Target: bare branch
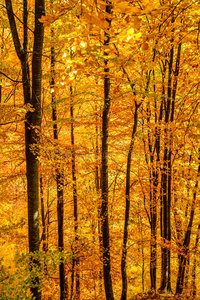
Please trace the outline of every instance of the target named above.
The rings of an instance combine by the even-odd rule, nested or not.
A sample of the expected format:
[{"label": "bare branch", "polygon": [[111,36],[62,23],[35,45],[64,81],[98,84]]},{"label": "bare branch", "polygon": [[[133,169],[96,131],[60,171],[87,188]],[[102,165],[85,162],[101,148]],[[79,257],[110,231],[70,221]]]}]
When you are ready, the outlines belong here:
[{"label": "bare branch", "polygon": [[10,80],[14,82],[21,83],[23,83],[23,81],[15,80],[10,77],[1,71],[0,70],[0,74],[1,74]]}]

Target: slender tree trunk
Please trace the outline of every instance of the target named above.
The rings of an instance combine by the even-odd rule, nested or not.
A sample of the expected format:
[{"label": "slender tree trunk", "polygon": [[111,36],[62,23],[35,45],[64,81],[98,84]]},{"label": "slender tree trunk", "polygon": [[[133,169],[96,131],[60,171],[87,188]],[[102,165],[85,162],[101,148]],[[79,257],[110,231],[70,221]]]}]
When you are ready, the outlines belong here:
[{"label": "slender tree trunk", "polygon": [[[101,211],[101,203],[100,192],[101,188],[100,183],[100,175],[101,171],[99,169],[99,134],[98,121],[97,106],[95,106],[96,116],[96,129],[95,127],[96,133],[96,139],[95,144],[96,142],[95,149],[95,159],[96,163],[95,168],[95,184],[98,200],[97,214],[98,218],[98,229],[99,245],[99,249],[101,264],[102,262],[102,244],[103,246],[102,236],[101,231],[102,233],[101,226],[101,222],[100,217]],[[99,294],[102,294],[103,286],[102,287],[103,274],[102,269],[100,269],[99,274]]]},{"label": "slender tree trunk", "polygon": [[[198,181],[197,179],[195,186],[195,190],[193,194],[193,198],[191,208],[189,223],[188,222],[187,230],[185,233],[185,235],[183,243],[181,248],[181,252],[179,256],[179,263],[177,279],[176,290],[176,294],[182,294],[184,281],[186,265],[188,257],[189,247],[190,243],[192,226],[194,217],[196,202],[196,197],[198,186]],[[199,151],[199,159],[198,174],[198,178],[200,174],[200,148]]]},{"label": "slender tree trunk", "polygon": [[[148,136],[149,160],[150,168],[149,172],[150,194],[150,215],[149,213],[150,221],[150,226],[151,230],[150,237],[150,272],[151,286],[151,290],[156,290],[156,285],[157,257],[157,241],[156,243],[157,235],[157,204],[158,206],[157,199],[158,177],[158,170],[157,166],[158,166],[160,150],[159,151],[160,143],[160,133],[157,124],[157,117],[156,106],[155,109],[155,120],[154,120],[156,125],[155,132],[155,144],[153,148],[152,143],[152,138],[150,137],[150,133],[148,129]],[[150,107],[148,104],[147,111],[147,120],[149,127],[150,125],[150,117],[151,113],[150,111]],[[154,152],[156,148],[157,150],[157,159],[155,163],[155,159]]]},{"label": "slender tree trunk", "polygon": [[41,206],[41,210],[42,226],[42,236],[41,240],[43,241],[43,251],[46,253],[48,249],[47,246],[47,230],[45,214],[44,199],[43,184],[43,180],[41,174],[40,176],[40,190]]},{"label": "slender tree trunk", "polygon": [[164,142],[164,151],[163,166],[161,180],[161,187],[162,193],[161,198],[161,236],[163,239],[163,245],[161,248],[162,265],[161,276],[161,285],[160,290],[163,290],[171,292],[171,277],[170,262],[171,252],[170,248],[171,238],[171,220],[170,216],[171,212],[171,205],[172,165],[172,146],[173,136],[172,129],[168,128],[174,121],[175,100],[176,96],[177,84],[179,72],[180,59],[181,49],[181,42],[178,47],[177,54],[174,76],[173,85],[172,82],[173,69],[174,51],[174,47],[172,47],[170,53],[169,57],[168,74],[168,79],[167,100],[164,106],[165,108],[165,119]]},{"label": "slender tree trunk", "polygon": [[199,241],[200,225],[200,223],[198,226],[195,245],[194,259],[192,271],[192,280],[191,285],[192,295],[195,299],[197,291],[196,282],[196,258],[198,245]]},{"label": "slender tree trunk", "polygon": [[163,243],[161,247],[162,268],[161,269],[161,285],[160,290],[167,291],[171,292],[170,255],[171,231],[171,222],[170,218],[171,206],[171,150],[168,139],[168,123],[170,120],[171,107],[172,89],[172,72],[174,52],[174,48],[172,47],[169,55],[168,76],[167,100],[164,106],[165,108],[165,118],[164,141],[164,150],[163,165],[161,179],[161,236],[163,239]]},{"label": "slender tree trunk", "polygon": [[[57,196],[57,207],[58,229],[58,248],[61,253],[63,252],[64,248],[64,230],[63,226],[64,220],[64,172],[62,165],[61,164],[62,157],[61,159],[61,154],[58,149],[55,150],[56,160],[56,174]],[[57,110],[55,98],[55,51],[53,45],[51,48],[51,86],[50,84],[52,99],[52,109],[53,131],[53,136],[55,141],[57,142],[58,138],[57,115]],[[67,291],[65,291],[66,284],[65,283],[65,271],[63,259],[61,259],[59,266],[60,289],[60,300],[66,299],[65,298]],[[53,31],[51,31],[51,34],[53,38]]]},{"label": "slender tree trunk", "polygon": [[138,110],[141,104],[138,105],[136,101],[135,102],[134,122],[133,126],[132,135],[127,159],[126,178],[126,192],[125,196],[126,200],[125,217],[124,226],[124,232],[122,250],[121,264],[122,282],[122,289],[121,300],[126,300],[127,298],[127,283],[126,262],[127,250],[128,232],[128,228],[130,209],[130,181],[131,163],[132,153],[134,144],[135,136],[137,130],[138,116]]},{"label": "slender tree trunk", "polygon": [[[102,193],[101,220],[102,224],[101,227],[102,231],[103,247],[103,267],[104,285],[106,297],[106,300],[114,300],[113,288],[112,286],[111,269],[110,246],[109,224],[108,213],[108,129],[109,115],[110,101],[111,103],[110,96],[110,87],[109,68],[105,67],[104,70],[105,74],[104,81],[104,101],[102,121],[102,181]],[[107,18],[108,26],[107,31],[104,32],[105,39],[104,42],[104,46],[108,46],[110,42],[110,36],[109,31],[111,27],[111,20]],[[109,1],[106,7],[106,13],[111,15],[111,4]],[[106,66],[108,63],[108,59],[103,60]],[[104,56],[108,55],[105,51]]]},{"label": "slender tree trunk", "polygon": [[70,108],[71,128],[71,146],[72,166],[72,170],[73,190],[73,196],[74,216],[74,224],[75,244],[75,258],[73,258],[73,266],[72,271],[75,275],[76,291],[75,295],[75,299],[78,300],[80,299],[80,282],[79,261],[79,253],[78,255],[79,250],[77,249],[78,239],[78,210],[77,193],[77,189],[76,170],[75,149],[74,128],[74,119],[73,98],[73,89],[71,85],[70,87],[70,95],[71,99]]},{"label": "slender tree trunk", "polygon": [[157,205],[158,205],[157,201],[157,197],[158,177],[158,173],[153,166],[152,174],[152,178],[151,180],[153,185],[151,189],[150,202],[150,209],[151,231],[150,250],[150,270],[151,286],[151,290],[156,290],[156,280],[157,260],[157,241],[156,243],[157,235],[156,237],[157,229]]},{"label": "slender tree trunk", "polygon": [[[149,175],[150,193],[149,198],[150,202],[149,207],[149,214],[146,210],[149,221],[151,231],[150,232],[150,270],[151,290],[156,290],[157,260],[157,241],[156,243],[157,235],[157,201],[158,175],[159,177],[158,169],[160,157],[160,123],[162,119],[162,101],[161,101],[159,121],[159,125],[157,124],[158,120],[157,111],[157,99],[154,99],[154,112],[155,118],[154,116],[155,128],[155,135],[151,136],[149,128],[151,128],[151,116],[152,114],[151,109],[150,102],[147,103],[147,128],[148,126],[147,137],[149,154],[148,155],[145,148],[145,158],[146,162],[149,166]],[[146,74],[147,78],[147,85],[145,90],[145,94],[148,93],[148,89],[150,81],[151,73],[153,74],[154,83],[153,84],[154,94],[156,89],[155,86],[155,74],[154,70],[150,71]],[[155,153],[156,152],[157,157],[155,160]],[[143,138],[144,145],[145,147],[145,142]],[[153,57],[154,62],[155,57]]]},{"label": "slender tree trunk", "polygon": [[[39,250],[39,163],[38,159],[39,153],[39,135],[41,123],[41,91],[42,69],[41,65],[43,44],[44,31],[43,24],[38,21],[44,13],[45,9],[44,4],[44,0],[35,0],[35,22],[34,39],[32,63],[32,96],[31,98],[30,78],[27,52],[28,38],[27,20],[28,20],[27,0],[23,0],[23,31],[24,35],[23,44],[23,48],[21,45],[17,29],[11,0],[6,0],[6,8],[13,40],[16,52],[21,63],[24,99],[24,104],[31,104],[34,109],[34,111],[27,113],[25,125],[25,137],[26,159],[27,190],[28,198],[28,225],[29,247],[30,254]],[[33,295],[37,300],[41,299],[41,293],[39,289],[39,279],[37,276],[32,283],[33,287],[31,289]],[[32,262],[40,263],[36,260]]]}]

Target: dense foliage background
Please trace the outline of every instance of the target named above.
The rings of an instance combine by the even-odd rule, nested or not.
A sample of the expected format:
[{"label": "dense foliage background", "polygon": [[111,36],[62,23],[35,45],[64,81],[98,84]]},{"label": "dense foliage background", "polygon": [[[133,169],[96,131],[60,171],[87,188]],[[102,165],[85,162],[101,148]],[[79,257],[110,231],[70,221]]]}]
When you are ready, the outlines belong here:
[{"label": "dense foliage background", "polygon": [[[30,288],[36,284],[42,292],[42,299],[114,299],[109,294],[113,288],[115,299],[133,299],[152,290],[167,294],[176,294],[199,299],[200,268],[199,249],[200,210],[198,190],[199,162],[199,82],[200,75],[199,60],[199,1],[189,0],[171,1],[125,1],[117,0],[47,1],[45,11],[40,12],[39,26],[44,26],[43,52],[33,50],[33,43],[42,43],[36,34],[35,11],[40,2],[12,0],[12,7],[20,44],[26,56],[25,61],[29,66],[30,74],[31,99],[35,98],[36,106],[24,96],[23,60],[17,53],[8,16],[8,4],[0,3],[0,186],[1,190],[0,207],[1,222],[0,227],[0,299],[32,299]],[[35,135],[29,148],[39,165],[39,175],[35,177],[40,189],[39,200],[39,238],[40,250],[30,251],[28,240],[28,211],[25,145],[24,122]],[[42,80],[41,91],[38,95],[34,88],[33,53],[42,55]],[[127,296],[122,296],[122,271],[126,271],[127,281]],[[104,267],[110,264],[111,268],[112,286],[103,286],[108,279]],[[33,123],[34,117],[28,118],[38,110],[41,115],[41,124]],[[127,228],[127,241],[123,238]],[[64,292],[60,296],[60,287]],[[150,299],[149,293],[145,299]]]}]

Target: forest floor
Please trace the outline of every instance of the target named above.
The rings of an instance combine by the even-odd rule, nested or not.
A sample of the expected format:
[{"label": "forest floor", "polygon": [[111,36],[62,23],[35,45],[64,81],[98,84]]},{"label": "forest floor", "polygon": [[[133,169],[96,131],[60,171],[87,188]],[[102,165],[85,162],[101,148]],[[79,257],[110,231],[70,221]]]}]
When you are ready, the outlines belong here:
[{"label": "forest floor", "polygon": [[161,294],[153,293],[153,294],[149,292],[150,293],[140,294],[136,295],[130,298],[132,299],[129,300],[187,300],[192,300],[197,299],[193,296],[179,295],[173,295]]}]

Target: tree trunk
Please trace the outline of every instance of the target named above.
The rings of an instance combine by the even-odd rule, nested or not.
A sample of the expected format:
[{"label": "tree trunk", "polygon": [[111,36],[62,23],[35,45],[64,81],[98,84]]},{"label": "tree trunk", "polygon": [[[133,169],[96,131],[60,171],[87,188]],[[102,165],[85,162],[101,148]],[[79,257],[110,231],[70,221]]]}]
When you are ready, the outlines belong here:
[{"label": "tree trunk", "polygon": [[[126,188],[125,197],[126,203],[125,210],[124,231],[122,248],[121,265],[122,283],[122,287],[121,300],[126,300],[127,298],[127,283],[126,262],[127,252],[128,232],[128,227],[130,211],[130,179],[131,165],[132,153],[135,139],[135,135],[137,131],[138,117],[138,111],[141,105],[141,103],[139,104],[135,101],[134,121],[133,126],[131,140],[129,147],[128,155],[127,158],[126,179]],[[125,70],[126,69],[123,69],[126,74],[132,90],[133,94],[133,96],[136,96],[136,93],[133,85],[132,85],[129,77]]]},{"label": "tree trunk", "polygon": [[[42,69],[41,67],[44,31],[43,24],[38,21],[44,13],[44,0],[35,0],[35,22],[34,39],[32,65],[32,99],[31,97],[30,78],[27,52],[28,38],[27,20],[28,20],[27,0],[23,0],[23,34],[24,32],[23,48],[21,45],[16,25],[11,0],[6,0],[6,8],[15,49],[21,63],[24,99],[24,104],[31,104],[34,109],[34,111],[27,113],[25,125],[25,137],[26,159],[27,192],[28,196],[28,225],[29,247],[30,254],[39,250],[39,163],[38,159],[39,153],[39,138],[41,122],[41,91]],[[36,300],[41,299],[41,293],[39,289],[39,279],[37,276],[33,281],[31,290]],[[32,261],[37,264],[40,263],[36,260]]]},{"label": "tree trunk", "polygon": [[[56,158],[55,156],[56,162],[56,175],[57,197],[57,207],[58,229],[58,248],[61,253],[63,252],[64,248],[64,230],[63,226],[64,220],[64,173],[61,163],[62,157],[61,159],[61,154],[57,148],[55,151]],[[57,110],[55,98],[55,69],[54,71],[55,65],[55,51],[53,45],[51,48],[51,86],[50,84],[52,99],[52,109],[53,131],[53,136],[55,141],[57,142],[58,138],[57,115]],[[60,260],[59,267],[60,289],[60,300],[64,300],[66,295],[65,286],[66,288],[65,279],[65,271],[63,259]],[[53,35],[53,31],[51,31],[52,37]]]},{"label": "tree trunk", "polygon": [[196,238],[195,244],[194,255],[194,259],[192,271],[192,276],[191,274],[192,278],[191,287],[192,295],[195,299],[197,291],[196,282],[196,258],[198,246],[199,240],[200,224],[198,226]]},{"label": "tree trunk", "polygon": [[161,236],[163,239],[163,243],[161,247],[162,268],[161,269],[161,285],[160,290],[165,291],[171,292],[170,256],[171,256],[170,252],[171,234],[171,221],[170,217],[171,207],[171,150],[168,139],[168,124],[170,120],[171,107],[172,89],[172,72],[174,52],[174,48],[172,46],[169,57],[168,72],[168,83],[167,96],[167,100],[164,106],[165,108],[165,118],[164,141],[164,150],[163,165],[161,177],[161,216],[160,220],[161,224]]},{"label": "tree trunk", "polygon": [[[101,222],[100,218],[101,210],[101,200],[100,196],[101,186],[100,180],[101,182],[101,177],[100,175],[101,171],[99,167],[99,134],[98,121],[97,106],[95,106],[96,118],[96,128],[95,126],[96,133],[96,137],[95,144],[96,142],[95,149],[95,159],[96,163],[95,168],[95,184],[98,200],[97,214],[98,218],[98,227],[99,247],[99,251],[101,264],[102,266],[102,244],[103,246],[102,236],[101,231],[102,233],[101,226]],[[102,267],[99,272],[99,292],[100,296],[102,294],[103,286],[103,276]]]},{"label": "tree trunk", "polygon": [[138,114],[138,109],[140,106],[135,102],[134,123],[133,128],[130,146],[129,145],[129,150],[127,159],[126,178],[126,202],[125,215],[124,228],[124,232],[122,250],[121,264],[122,282],[122,289],[121,300],[126,300],[127,298],[127,284],[126,263],[127,250],[128,232],[128,228],[130,209],[130,181],[131,161],[132,153],[134,144],[135,136],[137,130]]},{"label": "tree trunk", "polygon": [[165,118],[164,141],[164,152],[163,165],[161,179],[161,236],[163,239],[163,245],[161,248],[162,265],[161,274],[161,285],[160,290],[167,291],[171,292],[171,277],[170,262],[171,252],[170,248],[171,238],[171,220],[170,216],[171,212],[171,194],[172,172],[172,146],[173,136],[172,129],[167,127],[174,122],[175,99],[176,97],[177,84],[179,72],[180,59],[181,49],[181,42],[178,47],[174,76],[173,85],[172,82],[173,69],[174,51],[174,47],[171,48],[169,57],[168,74],[168,80],[167,99],[166,104],[164,101],[165,113]]},{"label": "tree trunk", "polygon": [[42,227],[42,235],[41,239],[43,242],[43,251],[46,253],[48,249],[47,246],[47,230],[45,214],[44,201],[43,183],[42,175],[40,175],[40,191],[41,207],[41,211]]},{"label": "tree trunk", "polygon": [[74,299],[79,300],[80,298],[80,282],[79,261],[79,256],[77,247],[78,241],[78,211],[77,192],[77,188],[76,171],[75,150],[74,128],[74,119],[73,98],[73,89],[71,85],[70,88],[70,95],[71,99],[70,108],[71,128],[71,146],[72,166],[72,170],[73,190],[73,197],[74,217],[74,224],[75,244],[75,250],[74,248],[75,253],[75,257],[73,258],[72,267],[72,274],[73,272],[72,281],[72,298],[73,296],[73,291],[74,277],[75,279],[75,284],[76,290]]},{"label": "tree trunk", "polygon": [[[106,297],[106,300],[114,300],[113,288],[112,285],[111,270],[110,247],[109,223],[108,214],[108,124],[109,120],[110,96],[110,87],[109,68],[105,67],[104,70],[105,74],[104,81],[104,101],[102,121],[102,181],[102,193],[101,220],[102,224],[101,227],[102,231],[103,247],[103,267],[104,285]],[[104,46],[108,46],[110,42],[110,36],[109,31],[111,27],[111,20],[107,18],[108,26],[107,31],[104,32],[105,39],[104,42]],[[106,13],[111,15],[111,3],[106,4]],[[108,59],[104,59],[105,66],[108,64]],[[105,51],[104,56],[108,55]]]},{"label": "tree trunk", "polygon": [[[185,235],[183,243],[181,248],[181,252],[179,255],[179,263],[177,279],[176,290],[176,294],[182,294],[184,281],[186,264],[187,263],[189,247],[190,243],[191,236],[191,232],[194,216],[195,209],[196,203],[196,197],[198,186],[198,181],[197,179],[195,186],[195,190],[193,194],[193,198],[191,208],[189,223],[188,222],[187,230],[185,233]],[[200,174],[200,163],[199,163],[198,170],[198,178]],[[200,148],[199,150],[199,162],[200,162]],[[198,244],[198,239],[197,242]]]}]

